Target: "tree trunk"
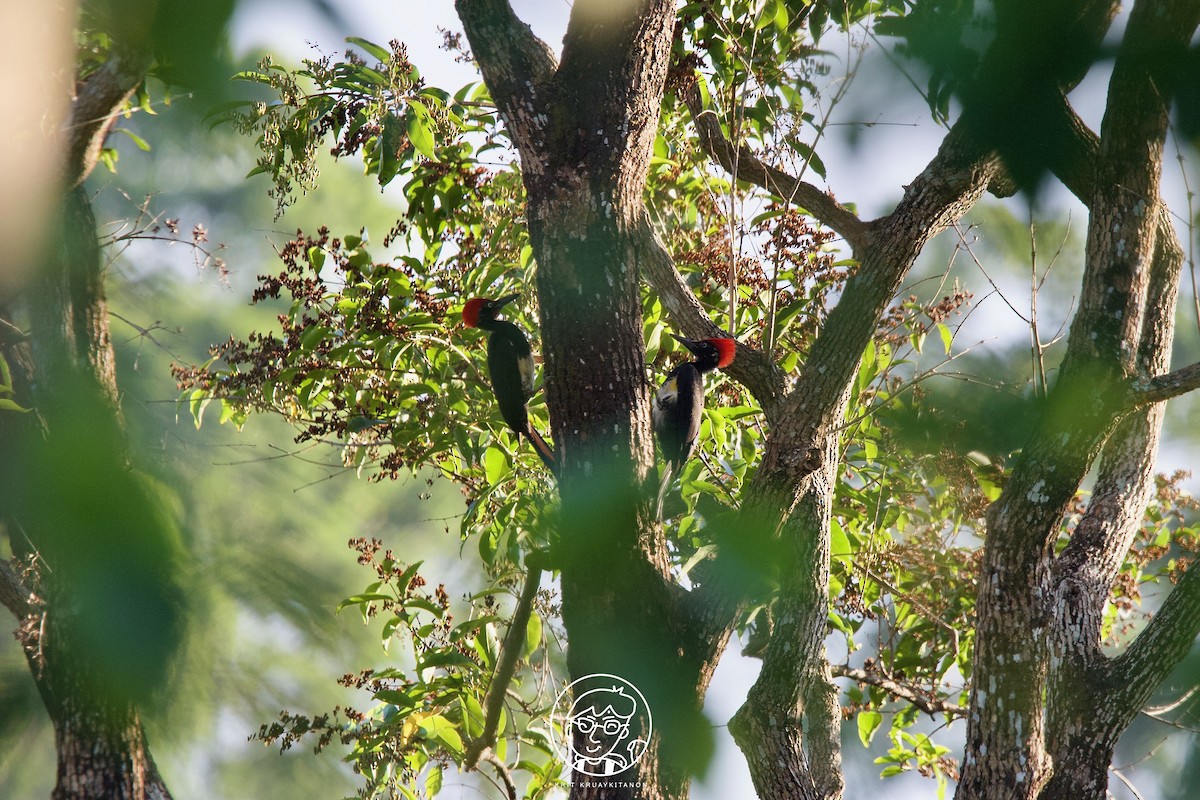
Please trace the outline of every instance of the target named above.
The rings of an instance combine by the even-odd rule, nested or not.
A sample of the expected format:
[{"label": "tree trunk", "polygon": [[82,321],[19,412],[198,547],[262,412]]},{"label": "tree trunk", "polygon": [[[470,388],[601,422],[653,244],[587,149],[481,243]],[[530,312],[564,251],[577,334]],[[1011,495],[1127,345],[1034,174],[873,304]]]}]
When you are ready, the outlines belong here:
[{"label": "tree trunk", "polygon": [[700,719],[699,708],[715,660],[701,657],[672,630],[680,594],[669,582],[669,554],[647,490],[654,471],[640,304],[642,193],[659,116],[674,21],[674,3],[658,0],[615,4],[599,0],[581,0],[574,7],[560,65],[515,16],[505,0],[459,0],[457,7],[480,67],[521,155],[531,243],[537,261],[545,389],[555,443],[561,506],[556,557],[562,573],[563,617],[568,636],[568,666],[572,679],[607,672],[628,679],[644,693],[654,716],[655,735],[637,768],[605,779],[574,775],[571,798],[683,798],[688,788],[687,747]]}]

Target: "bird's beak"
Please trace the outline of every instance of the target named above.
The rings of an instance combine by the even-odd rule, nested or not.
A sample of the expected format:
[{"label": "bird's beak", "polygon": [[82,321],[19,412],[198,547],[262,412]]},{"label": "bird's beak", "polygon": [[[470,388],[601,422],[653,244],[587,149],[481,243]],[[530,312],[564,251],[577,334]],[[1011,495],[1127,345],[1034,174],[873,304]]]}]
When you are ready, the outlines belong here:
[{"label": "bird's beak", "polygon": [[493,302],[493,306],[495,310],[499,310],[509,303],[519,298],[521,293],[514,293],[500,298]]},{"label": "bird's beak", "polygon": [[686,347],[690,351],[697,356],[696,348],[700,343],[699,341],[690,339],[685,337],[682,337],[672,333],[671,336]]}]

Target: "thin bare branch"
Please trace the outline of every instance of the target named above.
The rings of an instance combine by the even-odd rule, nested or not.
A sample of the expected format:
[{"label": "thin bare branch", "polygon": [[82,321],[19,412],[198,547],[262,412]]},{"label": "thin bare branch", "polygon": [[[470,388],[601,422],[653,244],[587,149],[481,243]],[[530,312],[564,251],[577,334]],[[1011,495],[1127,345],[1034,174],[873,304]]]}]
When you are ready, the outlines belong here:
[{"label": "thin bare branch", "polygon": [[713,159],[738,179],[751,183],[802,207],[814,217],[841,235],[856,253],[866,246],[870,232],[868,225],[829,195],[810,183],[800,180],[778,168],[764,163],[751,149],[742,144],[734,145],[722,132],[719,120],[714,111],[704,109],[698,86],[694,79],[683,83],[679,88],[680,95],[687,105],[695,122],[700,145]]},{"label": "thin bare branch", "polygon": [[942,713],[956,718],[966,716],[967,711],[966,707],[951,703],[934,695],[924,688],[915,686],[907,681],[901,681],[884,674],[841,665],[832,665],[831,670],[834,676],[848,678],[864,684],[881,688],[894,698],[907,701],[932,717]]}]

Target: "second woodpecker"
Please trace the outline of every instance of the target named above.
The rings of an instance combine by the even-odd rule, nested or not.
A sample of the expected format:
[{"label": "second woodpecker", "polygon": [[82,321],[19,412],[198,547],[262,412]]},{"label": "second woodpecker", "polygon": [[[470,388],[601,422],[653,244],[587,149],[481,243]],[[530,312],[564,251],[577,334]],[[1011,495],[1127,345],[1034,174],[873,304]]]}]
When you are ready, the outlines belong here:
[{"label": "second woodpecker", "polygon": [[476,298],[470,300],[463,306],[462,317],[465,326],[488,331],[487,361],[489,376],[501,415],[512,431],[528,438],[546,466],[553,471],[554,465],[553,451],[529,421],[526,405],[534,390],[534,365],[531,347],[523,332],[511,322],[496,319],[497,314],[509,303],[518,298],[520,294],[512,294],[498,299]]},{"label": "second woodpecker", "polygon": [[704,374],[732,363],[736,352],[736,340],[729,338],[690,339],[670,334],[695,356],[695,360],[683,363],[671,370],[656,394],[652,409],[652,419],[656,437],[666,462],[658,495],[658,514],[661,519],[663,499],[673,474],[679,474],[693,450],[700,428],[704,405]]}]

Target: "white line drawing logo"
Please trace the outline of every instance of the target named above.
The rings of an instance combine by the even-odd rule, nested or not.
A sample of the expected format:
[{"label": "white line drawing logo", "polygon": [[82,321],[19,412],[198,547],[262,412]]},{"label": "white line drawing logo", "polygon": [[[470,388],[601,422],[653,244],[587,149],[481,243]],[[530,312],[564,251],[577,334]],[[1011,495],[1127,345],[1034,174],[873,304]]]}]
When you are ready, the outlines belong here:
[{"label": "white line drawing logo", "polygon": [[566,751],[568,764],[574,772],[596,777],[614,776],[636,765],[647,749],[653,727],[649,706],[639,689],[630,682],[618,676],[606,673],[594,673],[575,680],[558,695],[555,706],[560,715],[567,710],[562,720],[563,742],[560,746]]}]

